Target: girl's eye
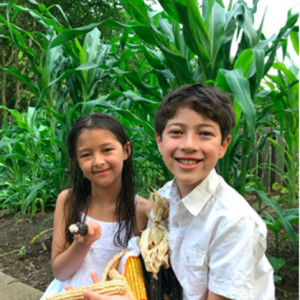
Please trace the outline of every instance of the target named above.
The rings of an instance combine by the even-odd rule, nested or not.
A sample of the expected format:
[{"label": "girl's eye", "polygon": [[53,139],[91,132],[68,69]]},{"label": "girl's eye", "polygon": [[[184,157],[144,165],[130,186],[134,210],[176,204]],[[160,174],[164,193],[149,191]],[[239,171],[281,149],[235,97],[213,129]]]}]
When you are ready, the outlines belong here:
[{"label": "girl's eye", "polygon": [[85,158],[89,156],[89,154],[87,153],[85,153],[81,155],[80,158]]}]

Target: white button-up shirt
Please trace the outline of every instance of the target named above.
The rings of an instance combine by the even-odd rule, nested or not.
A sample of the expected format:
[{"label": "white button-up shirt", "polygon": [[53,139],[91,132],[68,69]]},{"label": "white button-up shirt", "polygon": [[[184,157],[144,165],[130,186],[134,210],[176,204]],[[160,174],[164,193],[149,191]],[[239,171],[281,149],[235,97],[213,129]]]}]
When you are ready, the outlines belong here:
[{"label": "white button-up shirt", "polygon": [[158,192],[170,201],[170,209],[168,223],[169,234],[170,258],[172,267],[183,289],[185,299],[192,300],[207,299],[208,290],[214,293],[231,299],[252,300],[268,300],[275,299],[275,290],[273,280],[273,270],[265,255],[267,230],[263,221],[240,194],[231,187],[213,169],[207,178],[185,197],[181,200],[175,180],[166,183]]}]

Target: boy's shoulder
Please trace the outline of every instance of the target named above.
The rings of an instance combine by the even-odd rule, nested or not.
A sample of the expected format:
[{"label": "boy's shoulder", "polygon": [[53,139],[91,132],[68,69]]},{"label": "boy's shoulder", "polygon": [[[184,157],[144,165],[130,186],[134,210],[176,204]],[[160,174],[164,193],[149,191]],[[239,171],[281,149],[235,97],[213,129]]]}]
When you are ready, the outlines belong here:
[{"label": "boy's shoulder", "polygon": [[[227,219],[227,222],[231,222],[234,220],[251,219],[260,226],[264,227],[264,223],[258,214],[251,206],[248,201],[231,186],[213,169],[206,181],[201,183],[198,187],[187,196],[189,200],[183,199],[183,201],[187,206],[189,201],[193,202],[193,210],[199,206],[199,212],[202,211],[201,206],[205,211],[207,208],[214,217],[222,219]],[[157,192],[168,200],[174,199],[178,199],[179,194],[175,179],[173,179],[165,183]],[[200,204],[195,206],[196,202]]]},{"label": "boy's shoulder", "polygon": [[165,197],[168,201],[171,197],[171,195],[174,190],[177,192],[177,189],[175,184],[174,179],[172,179],[164,184],[161,188],[159,188],[157,192],[162,196],[160,197]]},{"label": "boy's shoulder", "polygon": [[222,214],[230,220],[235,220],[250,219],[260,227],[263,228],[266,226],[262,219],[256,211],[246,199],[231,186],[220,176],[220,184],[215,194],[214,201],[214,209],[217,210],[222,211]]}]

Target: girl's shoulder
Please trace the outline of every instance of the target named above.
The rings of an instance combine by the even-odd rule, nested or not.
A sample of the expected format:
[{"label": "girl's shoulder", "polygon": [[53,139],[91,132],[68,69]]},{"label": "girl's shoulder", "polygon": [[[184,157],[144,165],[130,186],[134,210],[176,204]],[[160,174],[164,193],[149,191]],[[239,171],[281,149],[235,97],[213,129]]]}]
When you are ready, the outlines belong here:
[{"label": "girl's shoulder", "polygon": [[152,207],[151,201],[140,196],[138,196],[136,203],[136,223],[137,221],[136,227],[134,231],[134,234],[137,236],[141,235],[141,232],[146,229],[148,221],[148,215],[150,214]]},{"label": "girl's shoulder", "polygon": [[71,191],[71,189],[66,189],[62,191],[61,191],[58,196],[57,198],[56,205],[56,206],[59,205],[64,205],[68,198],[69,198]]}]

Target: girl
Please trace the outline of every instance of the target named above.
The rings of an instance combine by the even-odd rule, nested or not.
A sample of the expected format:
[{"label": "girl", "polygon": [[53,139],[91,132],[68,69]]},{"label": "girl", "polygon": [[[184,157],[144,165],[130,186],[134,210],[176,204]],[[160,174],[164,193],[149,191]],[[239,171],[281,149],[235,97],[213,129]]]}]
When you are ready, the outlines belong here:
[{"label": "girl", "polygon": [[[120,123],[111,116],[101,113],[94,113],[78,119],[71,131],[68,138],[68,148],[73,184],[72,189],[64,190],[59,194],[54,215],[54,227],[52,245],[52,270],[55,278],[47,289],[42,298],[63,291],[66,284],[76,287],[92,284],[90,272],[94,271],[100,279],[106,265],[113,256],[125,248],[129,239],[134,235],[140,235],[141,231],[147,227],[147,214],[151,209],[151,202],[137,195],[135,187],[131,145],[128,136]],[[87,235],[74,234],[69,233],[69,225],[82,221],[88,225]]]}]

